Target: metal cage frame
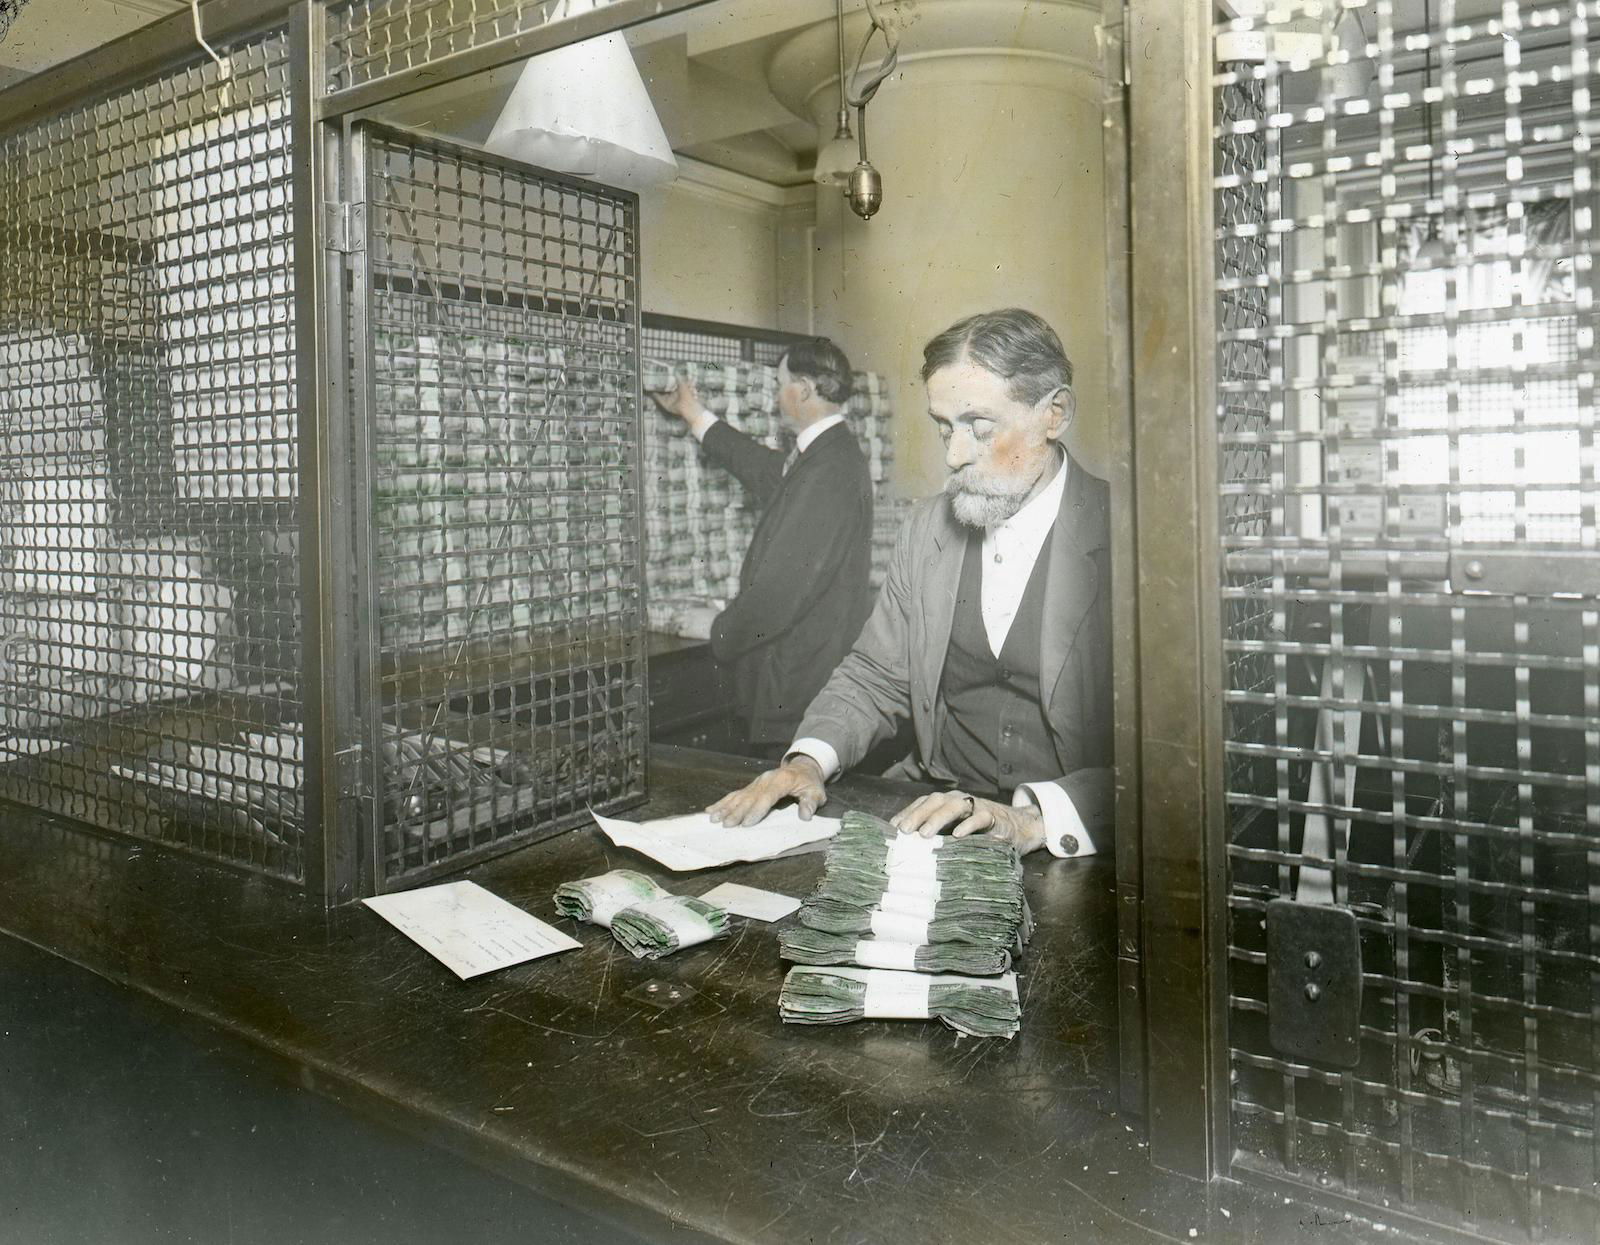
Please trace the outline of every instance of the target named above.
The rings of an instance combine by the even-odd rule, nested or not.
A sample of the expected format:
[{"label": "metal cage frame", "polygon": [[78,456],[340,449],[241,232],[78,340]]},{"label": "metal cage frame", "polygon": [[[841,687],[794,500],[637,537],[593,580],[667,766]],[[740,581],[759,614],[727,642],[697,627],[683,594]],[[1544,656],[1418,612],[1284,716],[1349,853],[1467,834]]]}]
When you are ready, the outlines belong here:
[{"label": "metal cage frame", "polygon": [[[375,720],[382,683],[372,569],[371,452],[372,360],[366,321],[371,282],[365,247],[363,142],[374,132],[365,115],[388,100],[590,36],[707,2],[618,1],[572,19],[546,3],[484,3],[473,6],[455,41],[424,38],[396,58],[385,42],[381,72],[350,73],[350,15],[359,10],[391,33],[395,14],[413,26],[460,19],[461,6],[368,4],[358,0],[210,0],[201,9],[208,40],[224,52],[270,34],[286,46],[288,270],[292,284],[292,363],[298,410],[292,520],[298,554],[296,670],[299,676],[298,815],[305,831],[292,869],[261,869],[253,860],[179,836],[147,835],[163,845],[287,881],[320,903],[335,904],[426,878],[580,822],[583,802],[614,810],[643,799],[646,719],[643,582],[630,583],[629,627],[602,643],[585,640],[586,651],[618,678],[611,696],[626,702],[627,738],[615,785],[532,810],[513,808],[516,832],[504,834],[497,813],[487,831],[474,816],[444,836],[450,851],[425,851],[401,863],[384,853],[385,822],[396,815],[383,802],[384,726]],[[210,73],[185,12],[165,19],[0,94],[0,142],[46,126],[65,112],[140,91],[174,73]],[[642,535],[638,418],[639,311],[636,258],[625,276],[632,303],[626,327],[633,429],[631,447],[632,505],[616,516],[638,548]],[[637,238],[637,199],[570,179],[539,174],[546,184],[605,194],[625,206]],[[588,657],[573,656],[561,676],[576,686]],[[435,152],[451,145],[387,131]],[[459,768],[483,761],[481,747],[475,760],[462,749],[452,762]],[[460,156],[485,165],[496,158],[461,148]],[[583,693],[569,689],[562,695],[575,704]],[[116,832],[103,818],[93,828]],[[504,670],[492,676],[503,691]]]},{"label": "metal cage frame", "polygon": [[[1230,1177],[1444,1236],[1536,1241],[1592,1217],[1597,1126],[1595,833],[1597,657],[1592,550],[1577,537],[1594,526],[1591,202],[1586,110],[1595,14],[1587,3],[1457,15],[1439,3],[1432,28],[1399,30],[1393,3],[1365,11],[1377,82],[1347,110],[1328,106],[1328,76],[1312,100],[1277,96],[1283,64],[1217,66],[1217,36],[1238,33],[1234,48],[1269,48],[1275,24],[1309,6],[1226,9],[1129,0],[1126,76],[1133,419],[1129,441],[1137,520],[1141,967],[1148,1035],[1125,1008],[1124,1032],[1144,1041],[1152,1155],[1160,1165],[1204,1178]],[[1572,259],[1579,340],[1547,376],[1526,380],[1505,360],[1474,361],[1490,382],[1515,388],[1502,422],[1475,425],[1452,403],[1436,424],[1407,424],[1406,387],[1467,384],[1401,358],[1405,332],[1473,333],[1497,318],[1537,327],[1549,309],[1521,291],[1479,309],[1401,310],[1395,261],[1411,209],[1440,218],[1450,255],[1476,255],[1461,229],[1475,175],[1474,210],[1541,203],[1561,183],[1581,202],[1569,237],[1540,249]],[[1543,417],[1583,445],[1569,484],[1514,484],[1515,539],[1470,526],[1465,496],[1514,485],[1463,481],[1452,457],[1448,482],[1372,481],[1368,458],[1390,472],[1419,437],[1537,430]],[[1319,996],[1273,955],[1310,909],[1348,930],[1366,995],[1344,1025],[1352,1046],[1334,1057],[1288,1023]],[[1424,193],[1421,166],[1434,152],[1413,133],[1425,98],[1450,144],[1460,115],[1477,168]],[[1333,25],[1343,6],[1318,6],[1316,34],[1293,27],[1313,74],[1335,72]],[[1490,49],[1475,82],[1423,73],[1480,37]],[[1521,389],[1571,376],[1571,412],[1540,416]],[[1543,500],[1564,487],[1574,495],[1567,536],[1539,536]],[[1523,174],[1540,152],[1553,168],[1515,197],[1494,181],[1496,160]],[[1368,223],[1380,249],[1353,261],[1332,227]],[[1351,170],[1385,189],[1364,203],[1339,202],[1332,193]],[[1294,285],[1339,287],[1309,312],[1291,309]],[[1299,424],[1292,403],[1320,391],[1329,417]],[[1518,268],[1533,216],[1513,212],[1511,263]],[[1382,341],[1381,358],[1347,358],[1358,332]],[[1345,417],[1370,391],[1377,424]],[[1321,446],[1312,476],[1296,456],[1307,441]],[[1290,178],[1326,197],[1292,200]],[[1419,259],[1419,272],[1477,261]],[[1286,134],[1297,124],[1309,135],[1291,155]],[[1313,504],[1327,525],[1296,525]],[[1291,258],[1302,229],[1310,258]]]}]

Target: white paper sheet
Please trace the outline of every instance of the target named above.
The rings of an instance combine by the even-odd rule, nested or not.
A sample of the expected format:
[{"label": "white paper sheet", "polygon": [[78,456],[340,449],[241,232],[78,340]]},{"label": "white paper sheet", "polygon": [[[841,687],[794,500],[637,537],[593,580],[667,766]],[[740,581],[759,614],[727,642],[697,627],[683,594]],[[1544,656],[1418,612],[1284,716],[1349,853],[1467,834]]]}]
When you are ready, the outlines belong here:
[{"label": "white paper sheet", "polygon": [[805,822],[800,819],[797,806],[792,805],[770,812],[762,822],[747,828],[721,826],[712,822],[704,812],[640,823],[602,816],[590,810],[597,824],[616,845],[637,850],[675,871],[681,872],[722,866],[730,863],[770,859],[799,847],[831,838],[838,832],[840,820],[816,816]]},{"label": "white paper sheet", "polygon": [[465,980],[485,973],[580,946],[576,940],[467,880],[365,899],[364,903]]},{"label": "white paper sheet", "polygon": [[798,909],[802,901],[785,895],[725,881],[703,895],[702,899],[721,908],[730,913],[766,922],[781,920]]}]

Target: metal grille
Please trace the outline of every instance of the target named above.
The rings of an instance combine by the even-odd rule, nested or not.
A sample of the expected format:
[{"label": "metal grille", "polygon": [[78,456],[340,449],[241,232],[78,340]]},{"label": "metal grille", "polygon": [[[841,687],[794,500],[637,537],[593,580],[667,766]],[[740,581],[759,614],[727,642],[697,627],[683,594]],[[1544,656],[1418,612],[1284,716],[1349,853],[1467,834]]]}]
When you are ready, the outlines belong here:
[{"label": "metal grille", "polygon": [[285,37],[275,34],[227,48],[228,79],[205,59],[0,138],[0,795],[120,832],[158,840],[288,879],[303,877],[294,295],[290,251],[289,87]]},{"label": "metal grille", "polygon": [[[442,58],[561,21],[569,17],[570,0],[352,0],[329,8],[328,90],[335,91],[357,86],[438,61]],[[605,7],[614,0],[593,0],[580,11]]]},{"label": "metal grille", "polygon": [[644,796],[645,719],[640,480],[636,200],[629,195],[385,130],[364,128],[367,288],[365,353],[371,407],[373,624],[377,657],[375,813],[380,827],[378,876],[386,886],[577,822],[588,808],[611,809]]},{"label": "metal grille", "polygon": [[[1218,400],[1228,741],[1231,1098],[1236,1165],[1507,1238],[1588,1239],[1600,1210],[1600,843],[1600,612],[1596,611],[1590,51],[1596,6],[1378,2],[1290,5],[1218,28],[1220,58],[1243,31],[1265,33],[1271,51],[1262,63],[1222,63],[1216,82]],[[1268,1030],[1265,902],[1278,896],[1354,909],[1363,941],[1359,1064],[1333,1068],[1274,1048]],[[1539,565],[1571,566],[1539,588]]]}]

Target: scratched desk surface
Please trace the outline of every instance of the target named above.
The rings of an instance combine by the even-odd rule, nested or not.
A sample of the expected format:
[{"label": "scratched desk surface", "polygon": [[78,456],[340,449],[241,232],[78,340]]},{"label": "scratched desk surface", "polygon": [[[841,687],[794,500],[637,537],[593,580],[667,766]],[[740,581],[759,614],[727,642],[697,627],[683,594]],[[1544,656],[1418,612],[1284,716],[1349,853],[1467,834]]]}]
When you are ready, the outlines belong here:
[{"label": "scratched desk surface", "polygon": [[[557,883],[627,865],[691,895],[728,879],[800,896],[811,889],[822,867],[819,854],[676,876],[584,829],[474,867],[465,876],[576,935],[583,949],[463,982],[360,905],[324,915],[271,885],[159,852],[60,830],[8,813],[0,839],[0,928],[237,1035],[333,1097],[491,1166],[536,1189],[656,1239],[785,1242],[1183,1240],[1283,1240],[1307,1212],[1231,1186],[1222,1194],[1151,1170],[1136,1132],[1116,1114],[1113,872],[1109,860],[1059,862],[1039,853],[1028,861],[1027,888],[1040,928],[1020,968],[1023,1032],[1012,1041],[965,1039],[935,1022],[865,1022],[833,1028],[780,1024],[776,926],[736,919],[733,936],[652,963],[634,960],[603,930],[557,919],[549,898]],[[710,754],[659,750],[651,771],[651,801],[639,816],[662,816],[696,809],[756,767]],[[843,780],[828,813],[852,806],[888,815],[916,789],[878,780]]]}]

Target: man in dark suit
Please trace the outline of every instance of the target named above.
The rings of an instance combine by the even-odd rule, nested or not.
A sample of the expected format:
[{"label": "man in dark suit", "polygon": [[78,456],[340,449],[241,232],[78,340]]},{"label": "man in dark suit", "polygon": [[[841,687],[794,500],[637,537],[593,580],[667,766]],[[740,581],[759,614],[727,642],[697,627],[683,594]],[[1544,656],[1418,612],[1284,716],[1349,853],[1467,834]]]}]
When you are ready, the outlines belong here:
[{"label": "man in dark suit", "polygon": [[943,495],[920,504],[904,526],[874,611],[856,643],[810,706],[781,765],[711,806],[712,817],[732,826],[754,824],[780,799],[795,798],[805,818],[826,800],[824,783],[910,719],[917,748],[902,772],[949,788],[913,801],[892,820],[902,832],[999,835],[1028,852],[1042,846],[1061,857],[1109,849],[1113,799],[1111,771],[1110,582],[1107,486],[1070,457],[1061,443],[1075,412],[1071,365],[1054,330],[1032,312],[1010,309],[964,319],[926,344],[923,371],[930,415],[944,439],[950,476]]},{"label": "man in dark suit", "polygon": [[686,381],[670,396],[656,395],[662,408],[684,420],[710,460],[730,471],[750,493],[762,512],[741,568],[739,594],[711,625],[710,646],[718,662],[731,669],[734,693],[752,754],[775,760],[783,754],[806,707],[850,647],[870,609],[871,483],[866,460],[844,417],[854,378],[846,355],[825,338],[793,345],[778,364],[777,406],[784,425],[797,437],[793,454],[762,445],[709,412]]}]

